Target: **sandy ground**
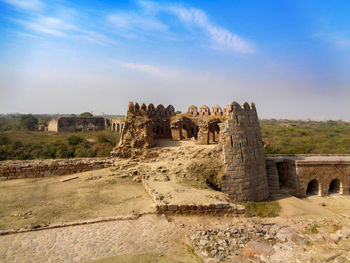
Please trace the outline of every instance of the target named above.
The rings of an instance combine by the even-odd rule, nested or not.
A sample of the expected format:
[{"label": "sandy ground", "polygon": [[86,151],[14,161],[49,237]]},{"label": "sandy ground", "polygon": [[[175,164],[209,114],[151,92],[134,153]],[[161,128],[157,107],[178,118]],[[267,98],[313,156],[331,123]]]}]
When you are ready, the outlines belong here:
[{"label": "sandy ground", "polygon": [[280,215],[280,217],[285,218],[294,218],[296,217],[309,219],[324,218],[340,219],[341,218],[350,218],[350,196],[344,195],[335,194],[323,197],[316,196],[311,196],[306,198],[300,199],[293,196],[283,198],[278,201],[282,208]]},{"label": "sandy ground", "polygon": [[152,211],[152,205],[153,203],[145,192],[142,185],[132,182],[132,177],[126,174],[126,177],[117,176],[110,168],[75,174],[78,179],[65,182],[61,182],[62,179],[71,177],[74,175],[29,179],[19,179],[0,182],[0,230],[23,228],[29,228],[33,226],[75,221],[105,217],[123,215],[130,215],[134,211],[142,213]]}]

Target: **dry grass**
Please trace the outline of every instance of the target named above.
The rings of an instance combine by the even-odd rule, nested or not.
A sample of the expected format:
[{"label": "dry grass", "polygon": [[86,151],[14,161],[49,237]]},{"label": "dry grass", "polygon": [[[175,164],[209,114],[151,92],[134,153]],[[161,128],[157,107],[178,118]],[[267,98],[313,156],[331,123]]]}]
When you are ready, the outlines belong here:
[{"label": "dry grass", "polygon": [[179,251],[179,253],[164,254],[164,253],[160,254],[156,253],[138,254],[134,254],[120,255],[106,258],[92,261],[89,261],[89,263],[141,263],[139,262],[146,263],[198,263],[202,262],[197,256],[188,251]]},{"label": "dry grass", "polygon": [[281,206],[280,205],[277,201],[264,201],[262,202],[242,202],[242,203],[245,207],[245,212],[246,216],[251,217],[257,216],[260,217],[277,217],[279,214],[281,210]]},{"label": "dry grass", "polygon": [[[109,168],[77,174],[79,178],[74,180],[62,183],[61,178],[73,176],[72,175],[57,177],[29,179],[20,179],[0,182],[0,229],[24,228],[39,224],[41,225],[64,222],[74,221],[104,217],[130,214],[134,211],[145,212],[151,209],[152,202],[144,190],[143,186],[140,184],[133,183],[130,177],[124,178],[118,178],[115,176],[108,176]],[[102,177],[94,180],[85,180],[91,176]]]}]

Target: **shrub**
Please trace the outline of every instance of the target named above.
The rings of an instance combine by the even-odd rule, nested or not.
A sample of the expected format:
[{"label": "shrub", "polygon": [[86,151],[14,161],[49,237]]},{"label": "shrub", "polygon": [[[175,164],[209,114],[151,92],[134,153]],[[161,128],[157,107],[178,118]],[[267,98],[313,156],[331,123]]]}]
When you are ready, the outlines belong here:
[{"label": "shrub", "polygon": [[73,150],[68,148],[66,144],[61,143],[56,146],[56,158],[70,158],[74,157],[74,152]]},{"label": "shrub", "polygon": [[20,120],[21,127],[28,130],[32,131],[37,130],[38,124],[38,119],[33,116],[32,114],[27,114],[29,115],[21,115]]},{"label": "shrub", "polygon": [[84,142],[85,140],[82,136],[78,135],[74,135],[74,134],[70,136],[67,139],[68,143],[71,145],[75,146]]},{"label": "shrub", "polygon": [[81,113],[80,116],[81,117],[91,117],[94,115],[92,113],[88,112],[83,112],[85,113]]},{"label": "shrub", "polygon": [[264,201],[262,202],[245,202],[241,203],[245,206],[245,212],[246,216],[251,217],[255,216],[264,217],[274,217],[278,216],[281,209],[281,208],[278,202],[274,201]]},{"label": "shrub", "polygon": [[317,234],[318,233],[318,229],[316,229],[320,227],[318,226],[320,225],[314,224],[310,227],[310,232],[314,234]]},{"label": "shrub", "polygon": [[0,145],[6,145],[10,144],[11,140],[10,140],[9,136],[8,136],[5,134],[0,134]]}]

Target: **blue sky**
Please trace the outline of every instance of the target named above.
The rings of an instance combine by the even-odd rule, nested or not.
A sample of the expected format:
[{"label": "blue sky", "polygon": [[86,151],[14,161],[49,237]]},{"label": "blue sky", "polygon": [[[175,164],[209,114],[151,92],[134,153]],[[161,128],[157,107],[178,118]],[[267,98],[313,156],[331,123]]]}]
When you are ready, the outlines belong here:
[{"label": "blue sky", "polygon": [[289,0],[173,1],[110,1],[91,0],[77,1],[55,0],[0,0],[0,112],[47,113],[65,113],[91,111],[96,114],[105,113],[124,114],[128,101],[151,103],[173,104],[175,108],[184,111],[189,104],[225,105],[234,100],[239,102],[252,101],[256,103],[260,118],[315,119],[319,120],[334,119],[350,120],[350,0]]}]

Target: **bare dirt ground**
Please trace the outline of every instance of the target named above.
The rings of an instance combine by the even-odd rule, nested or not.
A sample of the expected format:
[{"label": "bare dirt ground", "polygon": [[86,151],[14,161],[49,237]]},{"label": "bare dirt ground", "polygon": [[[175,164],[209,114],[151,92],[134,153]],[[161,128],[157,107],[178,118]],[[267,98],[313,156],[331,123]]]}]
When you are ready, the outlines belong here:
[{"label": "bare dirt ground", "polygon": [[[350,262],[350,196],[333,195],[326,197],[313,196],[303,199],[288,197],[278,200],[282,208],[279,217],[265,218],[224,215],[218,216],[193,215],[189,216],[177,215],[168,216],[151,214],[142,216],[135,220],[116,221],[38,231],[0,236],[0,262],[92,262],[96,263],[113,262],[281,262],[326,262],[343,263]],[[0,206],[5,208],[0,213],[0,224],[2,228],[10,228],[40,222],[53,222],[68,221],[138,212],[143,213],[154,212],[153,203],[139,182],[141,176],[163,196],[163,200],[171,203],[196,202],[202,203],[227,200],[225,195],[208,187],[205,180],[201,180],[198,175],[209,175],[220,171],[206,166],[205,162],[217,159],[220,153],[215,145],[197,146],[191,141],[177,142],[161,141],[159,146],[131,159],[119,159],[112,168],[78,174],[79,179],[61,183],[62,177],[20,180],[0,182]]]},{"label": "bare dirt ground", "polygon": [[131,176],[121,177],[114,176],[113,172],[108,168],[89,172],[74,174],[78,179],[65,182],[61,182],[62,179],[72,177],[72,175],[57,177],[53,177],[30,179],[20,179],[0,182],[0,230],[22,228],[28,228],[39,225],[44,226],[50,224],[121,215],[128,215],[134,212],[144,213],[152,210],[152,202],[141,185],[133,182]]}]

